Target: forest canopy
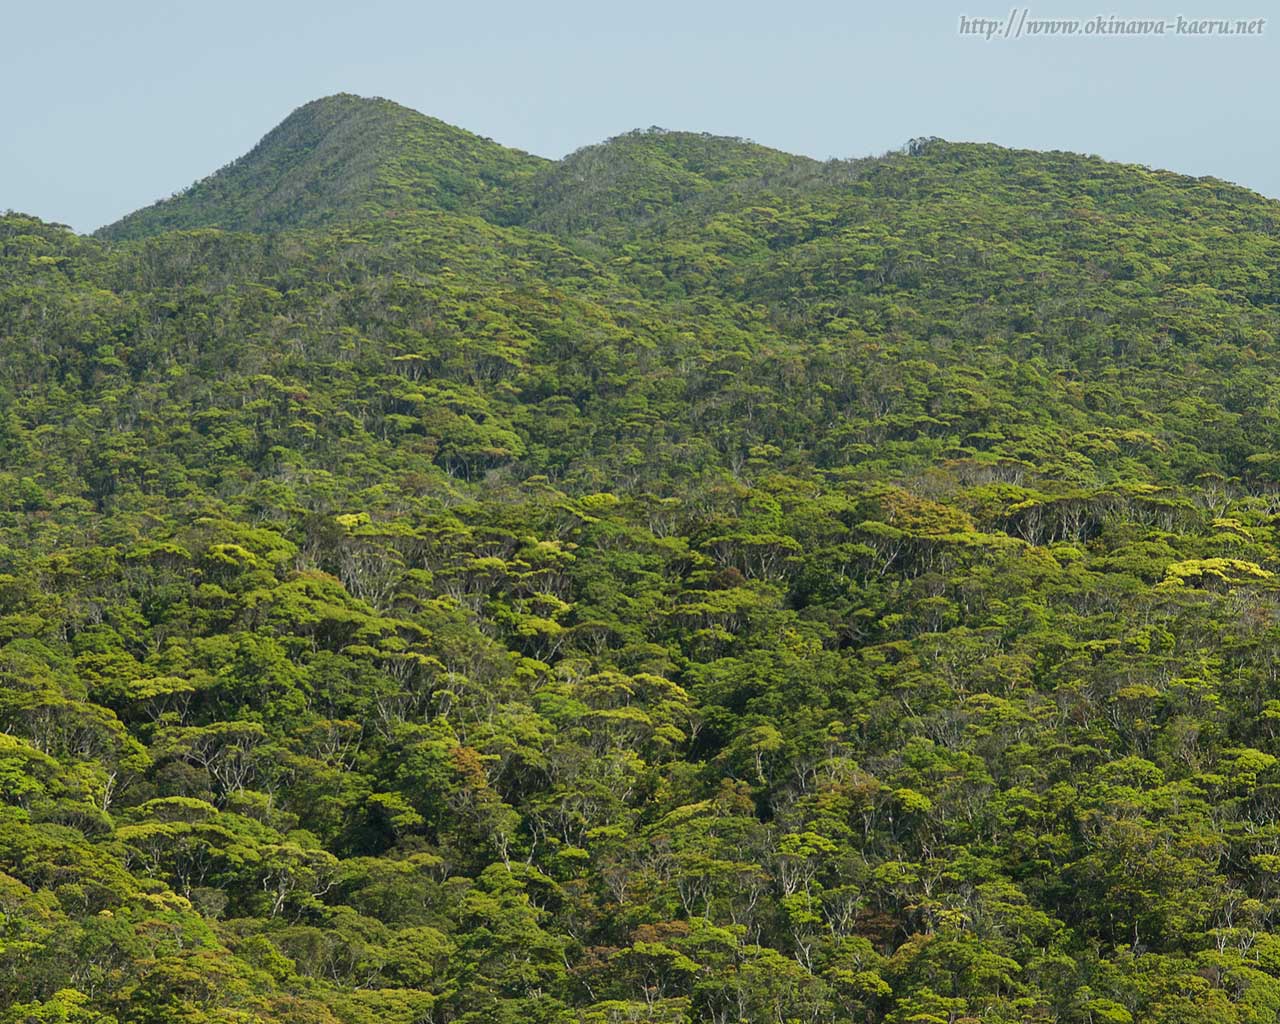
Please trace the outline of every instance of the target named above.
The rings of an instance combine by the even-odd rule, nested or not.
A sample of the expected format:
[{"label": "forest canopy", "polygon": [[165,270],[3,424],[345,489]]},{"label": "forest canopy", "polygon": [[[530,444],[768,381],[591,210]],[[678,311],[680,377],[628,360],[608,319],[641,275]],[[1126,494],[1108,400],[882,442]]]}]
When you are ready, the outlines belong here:
[{"label": "forest canopy", "polygon": [[1234,185],[1083,157],[923,139],[877,159],[818,162],[731,138],[649,129],[547,162],[383,101],[339,95],[301,107],[249,154],[187,190],[87,237],[15,212],[0,224],[0,1023],[557,1024],[961,1024],[1255,1024],[1280,1014],[1280,207]]}]

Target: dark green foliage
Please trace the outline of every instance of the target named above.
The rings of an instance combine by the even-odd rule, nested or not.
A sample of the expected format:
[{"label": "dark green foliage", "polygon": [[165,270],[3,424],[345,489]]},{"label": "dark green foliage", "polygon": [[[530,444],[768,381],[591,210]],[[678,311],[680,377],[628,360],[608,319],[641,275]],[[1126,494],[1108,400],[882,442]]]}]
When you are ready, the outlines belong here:
[{"label": "dark green foliage", "polygon": [[727,138],[636,132],[549,165],[385,103],[339,96],[304,107],[232,168],[89,239],[15,213],[0,224],[0,1024],[193,1022],[823,1022],[1265,1022],[1280,1013],[1280,546],[1279,206],[1232,186],[1077,157],[923,140],[873,161],[814,163]]}]

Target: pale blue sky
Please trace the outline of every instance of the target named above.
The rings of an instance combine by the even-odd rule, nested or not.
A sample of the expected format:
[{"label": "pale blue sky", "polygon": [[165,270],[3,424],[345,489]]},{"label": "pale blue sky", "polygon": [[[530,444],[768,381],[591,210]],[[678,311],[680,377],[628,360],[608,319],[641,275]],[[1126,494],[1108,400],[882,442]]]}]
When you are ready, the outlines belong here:
[{"label": "pale blue sky", "polygon": [[1032,16],[1089,18],[1097,14],[1268,18],[1258,39],[1113,38],[983,41],[958,34],[960,15],[1006,17],[1008,0],[861,4],[823,0],[646,2],[365,0],[359,3],[224,0],[208,4],[70,0],[59,4],[9,3],[3,17],[7,53],[0,67],[0,204],[88,231],[188,184],[247,150],[297,105],[337,91],[384,96],[510,145],[552,158],[635,127],[651,125],[745,136],[780,149],[820,157],[877,154],[922,134],[1042,149],[1066,149],[1235,181],[1280,197],[1280,11],[1272,0],[1101,4],[1088,0],[1058,0],[1029,6]]}]

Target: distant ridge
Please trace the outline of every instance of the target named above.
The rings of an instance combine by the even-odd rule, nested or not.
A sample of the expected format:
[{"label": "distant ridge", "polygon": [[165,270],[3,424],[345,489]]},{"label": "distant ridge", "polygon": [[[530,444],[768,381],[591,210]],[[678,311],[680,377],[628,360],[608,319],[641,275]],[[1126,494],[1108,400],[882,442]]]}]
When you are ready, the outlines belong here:
[{"label": "distant ridge", "polygon": [[95,232],[98,237],[120,240],[147,236],[170,230],[211,226],[234,230],[264,231],[320,225],[360,214],[426,207],[461,211],[488,210],[511,198],[511,187],[550,162],[506,147],[385,99],[339,94],[309,102],[289,115],[248,153],[171,198],[157,202]]},{"label": "distant ridge", "polygon": [[770,180],[821,166],[817,160],[785,153],[743,139],[654,128],[633,131],[576,151],[540,172],[527,205],[527,225],[562,235],[597,229],[610,222],[631,223],[645,220],[670,207],[746,181]]},{"label": "distant ridge", "polygon": [[[209,227],[259,233],[325,226],[424,210],[478,217],[499,226],[528,228],[588,247],[611,246],[638,233],[680,231],[760,203],[791,202],[801,195],[840,203],[855,193],[882,200],[933,203],[942,197],[938,182],[966,180],[985,196],[1016,204],[1037,203],[1042,189],[1058,179],[1069,180],[1076,193],[1116,207],[1177,204],[1208,194],[1258,210],[1261,197],[1238,186],[1070,153],[1015,150],[994,145],[919,138],[884,156],[822,161],[787,153],[739,138],[653,128],[624,133],[554,161],[513,149],[385,99],[343,93],[311,101],[295,110],[246,154],[179,193],[130,214],[93,234],[106,240],[132,240],[175,230]],[[832,225],[813,224],[800,233],[810,237],[825,233]]]}]

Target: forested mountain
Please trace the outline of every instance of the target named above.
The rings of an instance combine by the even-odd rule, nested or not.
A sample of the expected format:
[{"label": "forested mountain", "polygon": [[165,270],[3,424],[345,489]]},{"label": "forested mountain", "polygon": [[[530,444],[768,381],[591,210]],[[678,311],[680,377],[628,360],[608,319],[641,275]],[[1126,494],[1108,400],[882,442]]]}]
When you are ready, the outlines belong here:
[{"label": "forested mountain", "polygon": [[550,163],[386,103],[341,95],[301,107],[247,156],[181,194],[87,237],[18,213],[0,224],[0,1023],[632,1024],[1245,1023],[1276,1021],[1280,999],[1280,204],[1231,185],[1082,157],[922,139],[877,159],[819,162],[716,136],[641,130]]},{"label": "forested mountain", "polygon": [[473,212],[493,211],[512,198],[514,185],[540,170],[548,161],[509,149],[389,101],[341,94],[303,105],[266,136],[251,152],[177,195],[136,212],[96,232],[100,237],[117,240],[138,238],[172,230],[214,226],[225,229],[263,231],[326,224],[345,219],[394,214],[398,210],[428,208]]}]

